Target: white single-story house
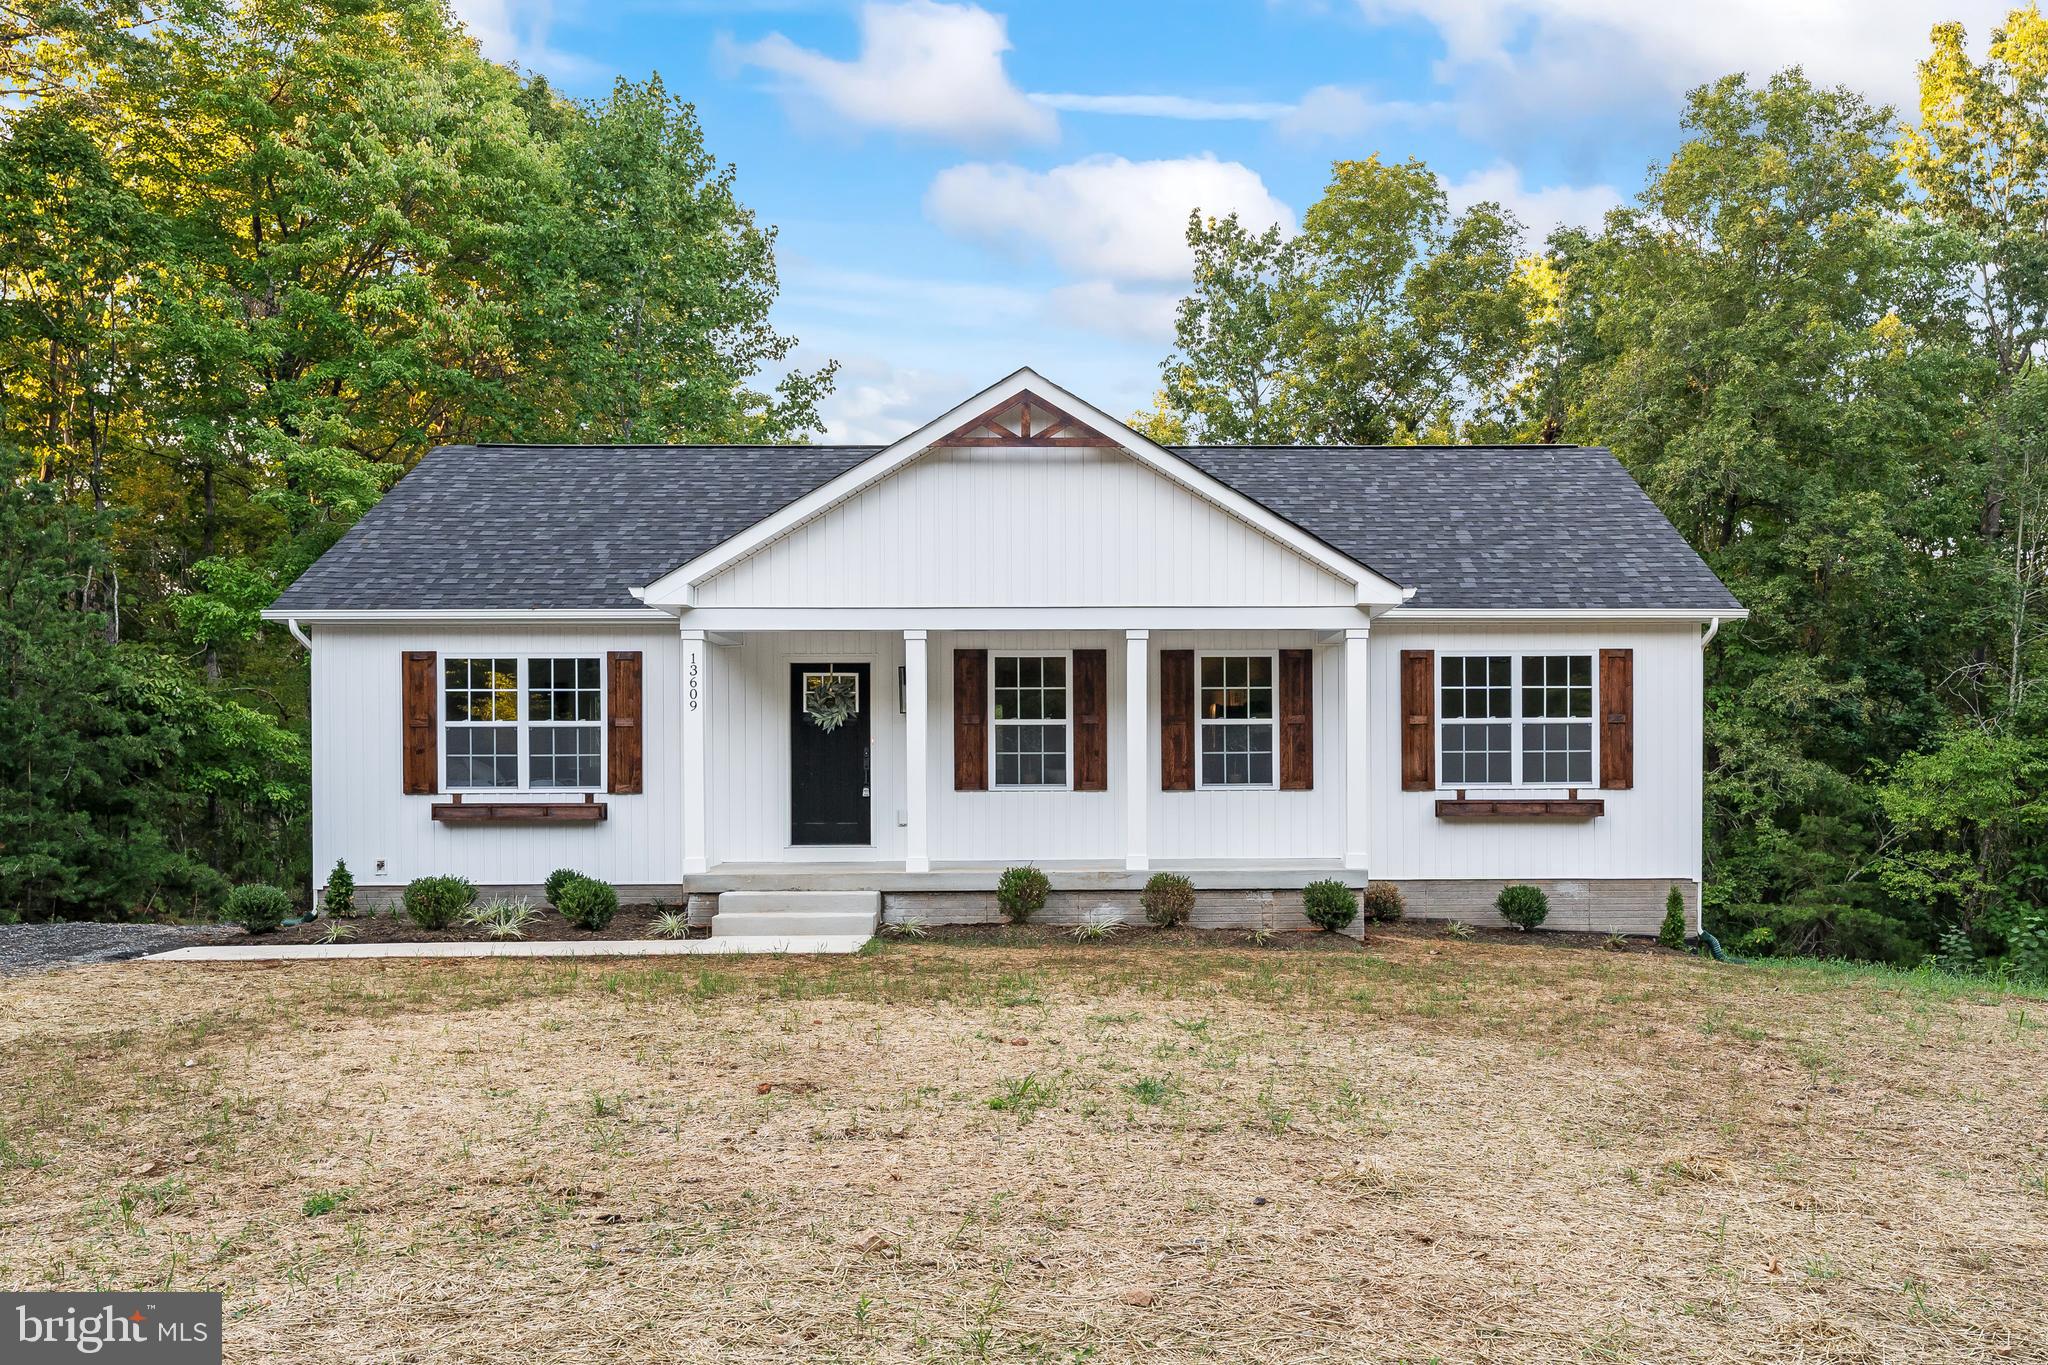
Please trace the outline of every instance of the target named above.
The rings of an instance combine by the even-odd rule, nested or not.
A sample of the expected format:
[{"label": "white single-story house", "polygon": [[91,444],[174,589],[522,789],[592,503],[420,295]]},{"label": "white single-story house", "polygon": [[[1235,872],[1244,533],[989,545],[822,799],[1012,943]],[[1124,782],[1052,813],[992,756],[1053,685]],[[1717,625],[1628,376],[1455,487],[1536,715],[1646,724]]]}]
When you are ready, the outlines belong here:
[{"label": "white single-story house", "polygon": [[1033,863],[1053,882],[1052,916],[1135,911],[1149,873],[1178,870],[1196,883],[1199,923],[1299,923],[1300,887],[1317,878],[1396,883],[1413,914],[1486,922],[1502,885],[1530,881],[1550,892],[1552,927],[1653,932],[1676,885],[1697,928],[1702,850],[1702,654],[1717,628],[1747,614],[1607,450],[1578,447],[1165,447],[1026,368],[887,446],[459,446],[436,449],[267,611],[310,648],[315,880],[343,858],[372,902],[429,873],[528,895],[558,866],[613,881],[627,900],[689,901],[694,914],[735,893],[861,892],[893,919],[991,916],[997,872]]}]

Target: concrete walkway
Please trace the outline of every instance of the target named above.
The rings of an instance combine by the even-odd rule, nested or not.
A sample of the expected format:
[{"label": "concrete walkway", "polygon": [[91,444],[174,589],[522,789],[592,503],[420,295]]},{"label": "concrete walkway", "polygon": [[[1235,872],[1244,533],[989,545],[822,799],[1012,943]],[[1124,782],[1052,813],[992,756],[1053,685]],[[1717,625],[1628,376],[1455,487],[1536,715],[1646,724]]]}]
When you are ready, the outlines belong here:
[{"label": "concrete walkway", "polygon": [[855,954],[868,940],[867,936],[837,935],[817,937],[737,937],[679,940],[392,943],[279,944],[244,943],[188,947],[136,959],[149,962],[269,962],[374,959],[613,957],[760,954]]}]

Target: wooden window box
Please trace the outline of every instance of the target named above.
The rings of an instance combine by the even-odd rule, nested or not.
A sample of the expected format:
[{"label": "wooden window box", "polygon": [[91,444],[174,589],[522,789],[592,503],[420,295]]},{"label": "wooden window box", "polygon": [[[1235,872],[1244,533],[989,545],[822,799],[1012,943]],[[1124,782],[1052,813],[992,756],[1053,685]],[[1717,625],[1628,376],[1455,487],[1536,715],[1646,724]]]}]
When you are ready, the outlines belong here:
[{"label": "wooden window box", "polygon": [[434,803],[431,813],[434,821],[453,824],[545,824],[602,822],[608,819],[607,803],[590,801],[567,803],[458,802]]},{"label": "wooden window box", "polygon": [[1435,804],[1436,816],[1441,819],[1532,819],[1579,820],[1596,818],[1604,815],[1604,799],[1438,799]]}]

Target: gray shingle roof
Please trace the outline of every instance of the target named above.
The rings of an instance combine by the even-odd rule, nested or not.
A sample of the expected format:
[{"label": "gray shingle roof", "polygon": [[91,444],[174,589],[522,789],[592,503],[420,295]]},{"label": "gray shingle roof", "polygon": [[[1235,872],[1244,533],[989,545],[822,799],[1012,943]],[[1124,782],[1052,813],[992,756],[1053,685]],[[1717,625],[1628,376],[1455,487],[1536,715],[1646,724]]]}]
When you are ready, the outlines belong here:
[{"label": "gray shingle roof", "polygon": [[[628,589],[646,585],[875,453],[876,446],[455,446],[434,450],[273,605],[275,611],[636,607]],[[1577,447],[1186,447],[1177,454],[1357,561],[1416,591],[1411,606],[1478,609],[1595,608],[1730,611],[1739,605],[1608,451]]]},{"label": "gray shingle roof", "polygon": [[744,529],[874,453],[874,446],[450,446],[433,450],[273,605],[274,610],[633,608],[640,605],[629,593]]},{"label": "gray shingle roof", "polygon": [[1176,450],[1192,463],[1396,583],[1417,589],[1411,607],[1490,609],[1605,608],[1731,611],[1741,606],[1608,450],[1593,447],[1511,446],[1507,447],[1189,447]]}]

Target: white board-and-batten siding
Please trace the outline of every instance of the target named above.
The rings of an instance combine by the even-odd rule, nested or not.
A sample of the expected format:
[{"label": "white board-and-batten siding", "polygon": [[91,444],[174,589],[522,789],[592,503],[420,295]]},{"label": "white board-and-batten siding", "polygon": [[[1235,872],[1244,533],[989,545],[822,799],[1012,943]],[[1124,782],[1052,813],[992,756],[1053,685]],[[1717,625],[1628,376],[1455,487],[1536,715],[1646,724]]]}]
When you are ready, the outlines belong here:
[{"label": "white board-and-batten siding", "polygon": [[[928,843],[933,862],[1093,860],[1120,865],[1124,852],[1125,734],[1125,641],[1121,632],[932,632],[928,638]],[[743,634],[734,646],[711,649],[707,753],[711,862],[902,861],[906,807],[904,714],[896,674],[904,658],[902,634],[877,632]],[[1106,652],[1108,790],[954,790],[953,655],[960,648],[1024,654],[1096,648]],[[1154,632],[1149,644],[1147,719],[1149,833],[1154,859],[1334,859],[1341,844],[1342,786],[1341,648],[1317,650],[1315,755],[1316,785],[1312,791],[1244,790],[1159,791],[1158,652],[1191,648],[1198,653],[1312,647],[1316,637],[1305,633]],[[802,662],[869,663],[872,667],[872,845],[859,847],[790,845],[789,665]]]},{"label": "white board-and-batten siding", "polygon": [[[1374,626],[1371,643],[1370,738],[1374,790],[1368,818],[1373,877],[1394,880],[1520,879],[1699,879],[1702,859],[1702,656],[1698,626],[1576,623],[1569,626],[1403,622],[1393,617]],[[1403,792],[1400,779],[1400,653],[1407,649],[1432,649],[1440,662],[1445,655],[1585,654],[1595,659],[1595,739],[1599,739],[1597,661],[1601,649],[1630,648],[1634,654],[1633,787],[1615,790],[1600,789],[1597,747],[1592,780],[1579,788],[1580,796],[1605,801],[1604,815],[1590,820],[1442,820],[1435,813],[1435,801],[1456,794],[1444,783],[1441,753],[1437,758],[1438,790]],[[1470,796],[1564,796],[1565,787],[1466,787]],[[1433,707],[1440,727],[1443,718],[1440,694]]]},{"label": "white board-and-batten siding", "polygon": [[[315,883],[323,883],[337,858],[345,858],[360,888],[392,891],[423,875],[461,875],[483,885],[534,885],[564,865],[624,885],[673,885],[681,881],[680,720],[677,710],[679,639],[672,625],[638,629],[572,627],[471,629],[421,623],[402,627],[317,626],[312,653],[313,858]],[[429,649],[441,657],[603,657],[612,650],[639,650],[643,668],[643,793],[630,795],[594,794],[608,806],[606,821],[589,824],[537,825],[449,825],[431,819],[431,805],[451,800],[449,794],[403,794],[402,655]],[[464,800],[581,801],[581,793],[470,793]],[[437,744],[437,785],[445,786],[446,744]]]},{"label": "white board-and-batten siding", "polygon": [[[680,646],[673,626],[638,628],[317,627],[313,654],[313,836],[317,880],[344,856],[361,885],[395,889],[415,877],[449,872],[488,885],[532,885],[566,865],[623,885],[676,885],[682,881]],[[1375,625],[1371,642],[1370,875],[1394,881],[1672,879],[1700,877],[1701,657],[1696,626],[1447,624],[1393,620]],[[1120,861],[1125,847],[1125,653],[1121,632],[933,632],[929,638],[929,851],[934,862]],[[1343,846],[1343,647],[1311,632],[1151,632],[1144,748],[1149,855],[1156,866],[1177,861],[1339,859]],[[896,680],[904,649],[901,632],[752,633],[706,651],[710,694],[706,729],[710,862],[902,862],[906,808],[904,717]],[[431,820],[429,806],[448,797],[402,794],[401,654],[412,649],[448,656],[600,656],[624,648],[643,653],[644,792],[599,795],[610,817],[597,825],[530,826],[446,825]],[[1629,647],[1635,656],[1634,786],[1627,790],[1581,789],[1607,805],[1594,821],[1442,821],[1433,802],[1454,792],[1399,790],[1399,652],[1406,647],[1450,653],[1588,653]],[[953,649],[1027,652],[1103,648],[1108,662],[1107,792],[953,790]],[[1169,649],[1217,652],[1314,648],[1314,789],[1159,791],[1159,653]],[[789,664],[862,662],[871,664],[872,845],[858,848],[796,847],[789,842]],[[1475,794],[1563,795],[1560,789],[1469,789]]]},{"label": "white board-and-batten siding", "polygon": [[732,607],[1343,606],[1354,603],[1357,587],[1118,450],[1091,447],[1043,448],[976,447],[936,449],[693,586],[698,607]]}]

